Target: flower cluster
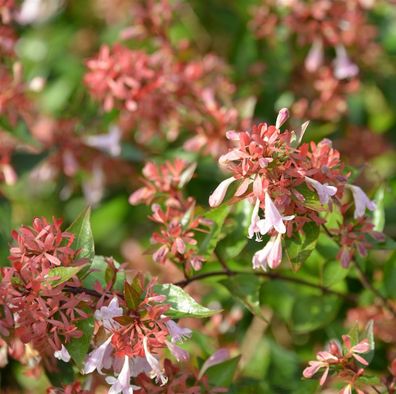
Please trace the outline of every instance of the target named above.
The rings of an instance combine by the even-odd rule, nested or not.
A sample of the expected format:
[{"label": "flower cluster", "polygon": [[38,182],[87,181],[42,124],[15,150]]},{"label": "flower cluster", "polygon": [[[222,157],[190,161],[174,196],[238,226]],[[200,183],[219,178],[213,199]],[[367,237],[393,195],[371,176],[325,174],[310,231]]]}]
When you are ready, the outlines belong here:
[{"label": "flower cluster", "polygon": [[73,234],[61,231],[61,221],[56,219],[51,224],[44,218],[35,218],[32,227],[22,226],[18,231],[14,231],[12,235],[17,245],[11,248],[9,258],[13,267],[3,268],[1,284],[5,318],[2,322],[3,328],[3,333],[8,335],[11,327],[15,336],[21,339],[24,344],[31,344],[44,358],[55,358],[70,359],[64,344],[69,343],[72,339],[82,337],[82,332],[78,327],[78,322],[88,317],[83,307],[92,304],[91,298],[85,294],[72,294],[73,288],[81,284],[75,275],[71,275],[70,280],[62,281],[60,274],[59,267],[67,267],[73,272],[78,272],[84,263],[84,259],[79,259],[77,253],[71,248],[74,238]]},{"label": "flower cluster", "polygon": [[322,374],[320,380],[320,386],[324,385],[329,375],[336,376],[348,384],[339,392],[343,394],[351,394],[353,388],[360,394],[365,393],[359,388],[361,384],[358,379],[364,374],[364,369],[369,364],[366,359],[362,356],[370,352],[370,345],[368,339],[364,339],[353,346],[350,335],[342,335],[343,344],[342,348],[337,341],[331,341],[327,350],[318,352],[315,361],[310,361],[308,367],[304,369],[303,374],[304,378],[312,378],[319,372]]},{"label": "flower cluster", "polygon": [[[373,211],[376,207],[359,187],[346,184],[347,177],[343,175],[339,152],[333,148],[330,141],[326,139],[316,144],[312,142],[299,145],[308,123],[303,124],[299,131],[285,131],[281,133],[280,128],[288,118],[288,109],[282,109],[279,113],[275,125],[260,124],[253,127],[250,132],[229,132],[226,136],[238,146],[219,158],[219,165],[231,172],[232,176],[220,183],[209,199],[210,206],[214,207],[221,204],[230,185],[234,183],[238,184],[233,201],[248,199],[254,207],[249,228],[249,239],[255,235],[257,241],[261,241],[261,235],[270,234],[270,239],[264,248],[253,256],[253,268],[276,268],[282,261],[282,249],[281,244],[283,235],[292,236],[294,232],[304,231],[304,224],[312,222],[320,226],[327,221],[320,213],[327,205],[331,210],[333,203],[340,204],[347,186],[351,190],[356,204],[354,219],[364,218],[366,208]],[[310,192],[315,192],[318,204],[314,205],[309,197]],[[260,218],[260,209],[264,210],[264,218]],[[345,238],[344,244],[351,246],[353,242],[348,243]]]},{"label": "flower cluster", "polygon": [[[153,254],[154,261],[164,263],[169,260],[181,264],[187,269],[192,267],[195,271],[200,269],[204,258],[198,254],[197,242],[195,236],[197,231],[205,231],[204,226],[208,227],[211,223],[195,213],[196,207],[195,200],[191,197],[185,198],[181,190],[186,183],[192,178],[196,165],[190,165],[181,159],[175,159],[174,162],[167,162],[159,166],[150,162],[145,165],[143,172],[145,186],[134,192],[129,199],[130,204],[136,204],[140,203],[151,204],[152,214],[149,219],[162,226],[160,232],[154,232],[151,239],[153,244],[161,245]],[[163,201],[163,207],[157,203]]]},{"label": "flower cluster", "polygon": [[109,300],[99,303],[95,315],[96,324],[95,347],[88,355],[83,368],[83,374],[89,374],[96,370],[99,374],[107,375],[106,382],[111,385],[110,393],[126,392],[139,388],[130,384],[130,379],[143,373],[162,385],[166,384],[167,377],[160,363],[158,353],[161,349],[168,348],[178,361],[184,361],[188,359],[188,353],[176,344],[191,336],[191,330],[181,327],[175,322],[164,315],[170,306],[165,303],[166,297],[155,293],[153,287],[155,282],[145,283],[142,277],[138,274],[131,283],[125,282],[123,296],[115,296]]},{"label": "flower cluster", "polygon": [[195,130],[196,135],[188,139],[184,145],[187,150],[198,151],[217,157],[228,149],[224,137],[226,130],[240,126],[243,122],[233,105],[229,103],[229,95],[235,90],[231,83],[223,76],[225,68],[220,59],[212,55],[206,55],[199,61],[178,60],[184,51],[178,48],[174,49],[165,44],[156,51],[152,53],[130,49],[118,43],[114,47],[103,46],[96,57],[87,61],[88,71],[85,76],[86,85],[93,98],[101,102],[105,111],[117,108],[121,109],[120,126],[122,130],[138,130],[135,139],[146,144],[158,133],[165,134],[168,140],[176,139],[181,129]]}]

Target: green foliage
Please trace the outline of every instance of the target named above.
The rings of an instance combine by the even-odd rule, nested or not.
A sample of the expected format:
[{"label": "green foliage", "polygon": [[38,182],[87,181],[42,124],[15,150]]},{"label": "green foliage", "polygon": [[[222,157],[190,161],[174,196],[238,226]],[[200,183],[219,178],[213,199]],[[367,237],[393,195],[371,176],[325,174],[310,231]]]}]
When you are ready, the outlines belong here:
[{"label": "green foliage", "polygon": [[67,281],[76,275],[84,266],[80,265],[82,266],[72,267],[65,267],[59,266],[61,267],[52,268],[48,273],[47,280],[49,284],[53,287],[55,287]]},{"label": "green foliage", "polygon": [[238,356],[227,360],[222,363],[214,365],[208,369],[206,374],[208,377],[210,383],[218,387],[229,387],[232,381],[234,376],[237,369],[240,358],[240,356]]},{"label": "green foliage", "polygon": [[222,312],[219,310],[211,310],[198,304],[193,298],[180,287],[175,285],[169,284],[158,284],[154,286],[154,290],[159,294],[167,296],[166,303],[170,304],[170,309],[166,312],[167,316],[173,318],[192,317],[199,318],[203,318],[212,316],[217,313]]},{"label": "green foliage", "polygon": [[385,264],[384,269],[384,285],[387,296],[391,298],[396,299],[396,252],[394,252]]},{"label": "green foliage", "polygon": [[317,242],[320,231],[319,226],[312,222],[310,222],[305,224],[301,233],[297,234],[290,238],[286,238],[285,242],[286,252],[287,259],[294,265],[298,267],[299,266],[304,263],[311,254],[315,247]]}]

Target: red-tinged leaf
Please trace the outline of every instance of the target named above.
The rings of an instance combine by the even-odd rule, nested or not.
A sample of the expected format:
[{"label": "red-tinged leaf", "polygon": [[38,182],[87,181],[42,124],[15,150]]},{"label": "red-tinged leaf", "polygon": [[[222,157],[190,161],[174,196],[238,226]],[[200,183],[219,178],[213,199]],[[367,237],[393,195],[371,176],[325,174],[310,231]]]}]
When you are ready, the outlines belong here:
[{"label": "red-tinged leaf", "polygon": [[118,317],[113,317],[113,321],[114,320],[120,324],[124,326],[126,326],[132,323],[133,323],[134,320],[135,319],[129,316],[116,316]]},{"label": "red-tinged leaf", "polygon": [[130,285],[126,280],[124,283],[124,295],[127,305],[131,310],[135,310],[138,306],[139,305],[140,293],[137,292],[132,285]]}]

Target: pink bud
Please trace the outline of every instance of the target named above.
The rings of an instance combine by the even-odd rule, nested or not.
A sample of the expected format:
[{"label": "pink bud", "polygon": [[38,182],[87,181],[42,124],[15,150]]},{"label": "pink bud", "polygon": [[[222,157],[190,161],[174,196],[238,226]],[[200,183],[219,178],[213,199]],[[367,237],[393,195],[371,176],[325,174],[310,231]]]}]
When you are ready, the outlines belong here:
[{"label": "pink bud", "polygon": [[323,44],[321,40],[317,39],[313,43],[309,52],[305,60],[305,66],[306,70],[310,72],[314,72],[317,71],[322,64],[323,62]]},{"label": "pink bud", "polygon": [[231,178],[226,179],[221,182],[210,196],[209,199],[209,205],[212,207],[216,207],[220,205],[224,199],[226,193],[230,184],[237,180],[233,177],[229,177]]},{"label": "pink bud", "polygon": [[287,108],[282,108],[279,112],[276,121],[276,128],[279,129],[286,121],[289,117],[289,112]]}]

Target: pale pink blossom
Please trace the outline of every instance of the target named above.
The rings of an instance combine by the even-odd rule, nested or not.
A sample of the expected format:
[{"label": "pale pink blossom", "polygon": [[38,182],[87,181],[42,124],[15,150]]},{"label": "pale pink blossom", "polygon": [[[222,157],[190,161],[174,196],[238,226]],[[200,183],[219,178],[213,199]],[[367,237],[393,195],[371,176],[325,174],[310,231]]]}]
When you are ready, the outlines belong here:
[{"label": "pale pink blossom", "polygon": [[218,350],[207,359],[202,366],[197,379],[201,379],[209,368],[213,366],[221,363],[225,361],[230,357],[229,350],[224,348]]},{"label": "pale pink blossom", "polygon": [[224,199],[229,186],[236,180],[234,177],[231,177],[226,179],[221,182],[210,196],[209,199],[209,205],[212,207],[216,207],[220,205]]},{"label": "pale pink blossom", "polygon": [[323,63],[324,56],[322,40],[318,39],[316,39],[313,43],[305,60],[305,67],[307,71],[312,72],[316,72]]},{"label": "pale pink blossom", "polygon": [[146,359],[151,368],[150,375],[153,379],[154,377],[157,382],[161,382],[161,386],[166,384],[168,379],[167,378],[164,374],[163,370],[161,368],[159,361],[156,357],[152,355],[148,348],[148,341],[147,337],[144,337],[143,342],[143,346]]},{"label": "pale pink blossom", "polygon": [[282,257],[281,235],[279,232],[276,236],[272,236],[263,249],[260,250],[255,253],[252,260],[254,270],[261,268],[265,271],[267,270],[267,267],[274,269],[278,267],[281,262]]},{"label": "pale pink blossom", "polygon": [[265,194],[265,218],[260,220],[257,224],[258,228],[260,229],[260,233],[263,235],[269,232],[270,230],[275,229],[278,233],[283,234],[287,231],[284,222],[284,221],[288,221],[293,219],[295,215],[289,216],[282,216],[278,210],[267,192]]},{"label": "pale pink blossom", "polygon": [[347,185],[347,186],[351,191],[354,199],[355,205],[354,218],[357,219],[362,217],[366,214],[365,213],[366,208],[371,211],[373,211],[376,209],[376,205],[374,201],[371,201],[365,193],[360,187],[353,185]]},{"label": "pale pink blossom", "polygon": [[248,236],[250,239],[253,238],[254,234],[256,234],[256,241],[261,241],[260,232],[260,230],[257,224],[259,222],[260,218],[258,212],[259,214],[260,200],[256,198],[256,202],[253,209],[252,213],[251,220],[248,230]]},{"label": "pale pink blossom", "polygon": [[88,136],[84,138],[85,143],[89,146],[108,153],[112,156],[119,156],[121,152],[121,147],[120,142],[121,136],[121,132],[118,126],[114,125],[110,127],[108,134],[94,135]]},{"label": "pale pink blossom", "polygon": [[345,346],[348,350],[348,354],[355,358],[357,361],[366,366],[368,365],[368,363],[364,358],[359,355],[361,354],[368,353],[370,350],[370,345],[368,339],[364,339],[356,345],[352,346],[350,337],[348,335],[344,335],[342,338]]},{"label": "pale pink blossom", "polygon": [[108,392],[110,394],[116,394],[120,393],[125,394],[133,394],[134,389],[139,389],[139,387],[131,385],[130,381],[131,377],[129,358],[125,355],[122,369],[117,377],[110,376],[106,378],[106,382],[111,385],[111,386]]},{"label": "pale pink blossom", "polygon": [[276,125],[274,126],[278,129],[286,122],[289,117],[289,110],[286,108],[282,108],[279,112],[276,121]]},{"label": "pale pink blossom", "polygon": [[54,352],[54,357],[64,362],[69,362],[71,358],[71,357],[68,351],[64,345],[62,344],[60,350]]},{"label": "pale pink blossom", "polygon": [[96,320],[101,321],[105,329],[110,330],[120,327],[119,323],[113,320],[114,317],[118,317],[123,315],[123,309],[119,305],[119,301],[117,296],[113,297],[108,306],[103,306],[98,310],[96,310],[94,316]]},{"label": "pale pink blossom", "polygon": [[336,57],[334,61],[334,74],[336,78],[340,80],[354,77],[358,74],[359,70],[358,66],[356,64],[352,63],[347,54],[345,47],[341,45],[336,47]]},{"label": "pale pink blossom", "polygon": [[320,369],[324,368],[324,371],[320,380],[320,385],[323,385],[325,382],[329,373],[330,363],[338,362],[338,358],[329,352],[325,351],[317,352],[317,361],[310,361],[308,367],[303,370],[303,377],[310,378],[317,373]]},{"label": "pale pink blossom", "polygon": [[330,197],[334,196],[337,192],[337,188],[334,186],[329,185],[326,183],[322,184],[319,182],[311,178],[306,176],[305,181],[315,189],[318,195],[320,201],[322,205],[328,204]]},{"label": "pale pink blossom", "polygon": [[189,353],[185,350],[181,348],[173,343],[168,341],[165,341],[166,344],[168,348],[174,356],[175,357],[177,361],[187,361],[189,358]]},{"label": "pale pink blossom", "polygon": [[181,327],[176,323],[172,320],[168,320],[166,323],[171,339],[172,342],[182,342],[186,339],[191,337],[193,331],[188,328]]},{"label": "pale pink blossom", "polygon": [[112,362],[112,358],[110,356],[112,351],[112,347],[110,345],[112,337],[111,335],[108,339],[90,353],[89,354],[85,362],[82,372],[83,374],[87,374],[91,373],[96,369],[102,375],[102,368],[106,368],[106,369],[110,368]]}]

